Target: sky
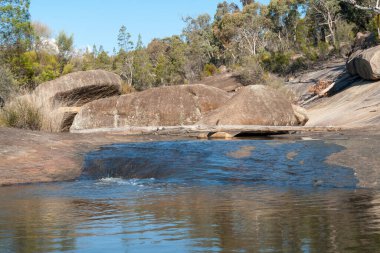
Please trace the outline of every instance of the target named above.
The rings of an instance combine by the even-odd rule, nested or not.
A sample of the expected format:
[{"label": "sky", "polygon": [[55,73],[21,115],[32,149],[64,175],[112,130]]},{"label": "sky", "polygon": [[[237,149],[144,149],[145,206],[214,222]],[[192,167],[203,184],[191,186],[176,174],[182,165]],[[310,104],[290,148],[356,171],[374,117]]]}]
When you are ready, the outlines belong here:
[{"label": "sky", "polygon": [[117,47],[117,37],[120,26],[125,25],[132,36],[135,43],[139,33],[141,35],[145,46],[154,38],[163,38],[176,34],[180,34],[184,26],[183,17],[190,16],[195,17],[201,14],[208,13],[212,18],[215,12],[217,4],[223,0],[31,0],[30,12],[33,21],[39,21],[49,26],[53,32],[53,38],[61,31],[65,31],[69,35],[74,34],[75,48],[82,48],[91,47],[95,44],[98,46],[103,45],[104,49],[112,54],[113,47]]}]

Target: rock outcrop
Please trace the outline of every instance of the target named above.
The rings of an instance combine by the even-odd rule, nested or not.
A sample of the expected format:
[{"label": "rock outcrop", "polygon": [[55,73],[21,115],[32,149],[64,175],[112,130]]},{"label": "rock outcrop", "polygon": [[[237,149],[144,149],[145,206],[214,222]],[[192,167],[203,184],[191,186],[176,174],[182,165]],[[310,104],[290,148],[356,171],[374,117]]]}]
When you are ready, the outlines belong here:
[{"label": "rock outcrop", "polygon": [[355,58],[350,57],[350,58],[348,62],[348,68],[352,68],[352,64],[354,65],[355,69],[355,71],[350,71],[350,73],[354,73],[355,72],[361,77],[366,80],[380,80],[380,46],[376,46],[365,50],[359,53],[354,53],[353,56]]},{"label": "rock outcrop", "polygon": [[206,85],[215,87],[223,90],[229,92],[233,92],[237,90],[239,88],[243,86],[238,80],[236,76],[232,73],[224,72],[225,73],[218,74],[214,76],[208,77],[202,80],[201,82]]},{"label": "rock outcrop", "polygon": [[122,80],[118,75],[102,70],[91,70],[72,73],[42,84],[38,86],[32,94],[23,98],[33,103],[42,110],[44,117],[44,124],[42,128],[56,132],[68,131],[75,116],[78,111],[78,107],[95,100],[112,96],[119,95],[121,92],[121,86]]},{"label": "rock outcrop", "polygon": [[39,85],[32,94],[44,102],[50,103],[51,106],[55,107],[68,106],[73,107],[81,106],[89,102],[99,99],[120,94],[121,90],[121,79],[118,75],[102,70],[92,70],[88,71],[82,71],[68,74],[59,78]]},{"label": "rock outcrop", "polygon": [[104,128],[118,128],[134,126],[168,126],[191,125],[199,121],[204,114],[222,106],[230,97],[227,92],[219,89],[201,84],[195,84],[193,85],[183,85],[154,88],[141,92],[124,95],[119,97],[115,97],[98,100],[85,105],[81,110],[74,120],[71,130],[78,130]]},{"label": "rock outcrop", "polygon": [[296,105],[293,104],[292,107],[294,111],[295,116],[298,122],[298,124],[303,126],[307,123],[309,119],[308,114],[306,109],[300,106]]},{"label": "rock outcrop", "polygon": [[199,123],[206,125],[257,125],[280,126],[298,125],[298,122],[296,118],[290,101],[278,91],[262,85],[252,85],[239,89],[236,95],[219,108],[207,114]]},{"label": "rock outcrop", "polygon": [[[317,99],[310,99],[302,104],[307,110],[307,114],[309,119],[305,127],[345,127],[349,128],[374,127],[379,126],[380,122],[380,82],[374,82],[366,81],[358,76],[351,76],[344,72],[344,63],[332,68],[326,68],[322,70],[312,70],[298,77],[294,81],[288,82],[286,86],[293,91],[300,91],[299,87],[305,86],[305,80],[315,81],[328,79],[333,80],[334,86],[326,96],[317,96]],[[306,94],[308,91],[304,89]]]},{"label": "rock outcrop", "polygon": [[337,94],[331,97],[324,98],[310,105],[308,109],[308,114],[310,118],[306,125],[311,127],[320,126],[351,127],[351,128],[360,127],[372,127],[380,125],[380,82],[365,83],[363,80],[361,83],[356,83]]}]

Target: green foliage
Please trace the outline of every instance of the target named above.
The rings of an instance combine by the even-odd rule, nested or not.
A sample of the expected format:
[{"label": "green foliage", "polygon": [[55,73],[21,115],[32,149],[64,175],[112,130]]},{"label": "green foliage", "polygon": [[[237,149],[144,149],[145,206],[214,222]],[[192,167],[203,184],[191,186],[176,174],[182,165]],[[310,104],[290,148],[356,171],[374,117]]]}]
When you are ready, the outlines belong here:
[{"label": "green foliage", "polygon": [[138,90],[142,90],[153,87],[155,83],[154,69],[149,59],[149,56],[146,50],[141,49],[136,51],[135,51],[133,67],[134,71],[133,80],[133,85],[134,89]]},{"label": "green foliage", "polygon": [[4,98],[2,99],[7,99],[16,88],[16,83],[9,69],[4,66],[0,66],[0,97]]},{"label": "green foliage", "polygon": [[11,56],[16,53],[24,52],[31,46],[32,38],[32,28],[30,22],[30,17],[29,10],[30,0],[24,0],[22,1],[18,0],[2,0],[0,3],[0,47],[8,51]]},{"label": "green foliage", "polygon": [[65,66],[69,61],[72,57],[72,56],[74,49],[73,47],[74,41],[73,35],[69,36],[65,33],[66,32],[61,31],[56,39],[56,43],[58,47],[59,52],[58,55],[58,60],[60,64],[60,73],[64,73],[63,72]]},{"label": "green foliage", "polygon": [[319,54],[319,58],[322,60],[326,60],[328,57],[330,51],[329,48],[329,44],[325,42],[321,42],[318,44]]},{"label": "green foliage", "polygon": [[214,60],[215,60],[218,49],[217,45],[215,43],[215,39],[213,35],[212,28],[211,19],[208,14],[204,14],[199,16],[196,18],[187,17],[184,21],[186,22],[186,26],[183,31],[183,34],[187,43],[185,47],[186,60],[185,61],[185,75],[187,80],[193,81],[197,80],[201,78],[203,69],[205,64],[209,63]]},{"label": "green foliage", "polygon": [[98,69],[102,69],[109,70],[111,62],[111,59],[107,53],[103,49],[98,55],[95,60],[95,68]]},{"label": "green foliage", "polygon": [[264,84],[264,80],[265,72],[261,65],[256,57],[245,57],[243,61],[242,66],[240,71],[238,71],[238,78],[240,82],[244,85]]},{"label": "green foliage", "polygon": [[43,52],[38,54],[34,51],[30,51],[24,53],[17,58],[12,59],[16,62],[13,62],[14,69],[20,74],[18,77],[19,82],[23,84],[24,87],[30,88],[34,88],[39,84],[43,82],[51,80],[57,78],[60,74],[60,65],[56,56]]},{"label": "green foliage", "polygon": [[[185,25],[182,34],[162,39],[154,39],[145,48],[140,34],[135,47],[127,28],[123,25],[120,29],[117,38],[117,47],[111,55],[101,47],[94,45],[92,51],[87,50],[81,54],[74,54],[74,38],[61,31],[56,40],[59,52],[44,47],[44,40],[50,37],[50,28],[40,23],[30,23],[29,0],[2,0],[0,4],[0,64],[6,66],[8,77],[0,76],[4,80],[15,80],[0,83],[4,87],[4,83],[11,83],[32,89],[41,83],[78,70],[105,69],[119,74],[126,83],[136,91],[162,85],[171,85],[196,82],[203,77],[215,74],[218,66],[224,65],[237,69],[243,84],[265,83],[269,72],[285,75],[306,69],[314,62],[327,59],[332,56],[339,55],[342,45],[348,49],[356,31],[367,29],[377,31],[377,19],[371,14],[355,9],[345,3],[334,0],[291,0],[287,1],[271,0],[267,6],[251,0],[241,0],[242,10],[237,4],[224,1],[218,4],[213,21],[208,14],[184,18]],[[371,5],[370,0],[356,0],[360,4],[366,6]]]},{"label": "green foliage", "polygon": [[[355,25],[356,32],[359,31],[363,31],[370,30],[370,23],[372,19],[376,16],[375,14],[369,11],[363,10],[356,8],[347,2],[343,1],[340,1],[339,4],[341,9],[340,14],[345,21],[347,22]],[[363,6],[375,6],[375,1],[371,0],[356,0],[356,3]]]},{"label": "green foliage", "polygon": [[300,58],[296,58],[290,65],[287,71],[287,74],[294,74],[301,71],[306,70],[308,69],[310,64],[309,63],[308,59],[304,57],[298,57]]},{"label": "green foliage", "polygon": [[203,76],[207,77],[212,76],[218,73],[218,68],[213,64],[208,63],[208,64],[205,65],[203,71]]},{"label": "green foliage", "polygon": [[1,113],[0,116],[0,122],[4,125],[8,127],[20,128],[25,129],[36,130],[40,130],[42,125],[42,115],[39,109],[34,105],[25,99],[18,99],[7,105]]},{"label": "green foliage", "polygon": [[273,52],[270,57],[263,58],[262,61],[264,68],[268,71],[280,74],[285,74],[289,73],[289,68],[291,61],[291,56],[290,52]]},{"label": "green foliage", "polygon": [[62,75],[65,75],[70,73],[73,72],[74,68],[74,65],[70,63],[69,63],[65,65],[63,69]]},{"label": "green foliage", "polygon": [[131,34],[127,32],[127,28],[123,25],[122,25],[119,31],[118,38],[118,42],[119,50],[122,50],[126,52],[130,51],[133,47],[133,43],[131,40]]}]

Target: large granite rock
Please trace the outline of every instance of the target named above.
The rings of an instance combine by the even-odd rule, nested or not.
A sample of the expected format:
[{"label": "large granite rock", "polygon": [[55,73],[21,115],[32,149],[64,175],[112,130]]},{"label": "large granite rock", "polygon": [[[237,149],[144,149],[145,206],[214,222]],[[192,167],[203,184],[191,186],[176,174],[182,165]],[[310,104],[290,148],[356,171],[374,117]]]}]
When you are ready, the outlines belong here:
[{"label": "large granite rock", "polygon": [[53,106],[81,106],[94,100],[120,94],[122,81],[120,77],[113,73],[102,70],[92,70],[88,71],[82,71],[68,74],[59,78],[42,84],[37,87],[34,92],[34,95],[45,102],[49,103]]},{"label": "large granite rock", "polygon": [[347,61],[346,67],[348,72],[352,75],[358,75],[362,78],[366,80],[380,80],[380,45],[368,49],[355,51],[350,56]]},{"label": "large granite rock", "polygon": [[229,92],[233,92],[237,90],[239,88],[243,86],[238,80],[237,76],[235,74],[226,72],[224,73],[218,74],[214,76],[208,77],[202,80],[201,82],[206,85],[215,87],[223,90]]},{"label": "large granite rock", "polygon": [[121,94],[121,85],[122,81],[120,77],[113,73],[101,70],[91,70],[72,73],[42,84],[38,86],[32,94],[21,98],[37,106],[43,114],[44,119],[43,124],[43,129],[46,130],[56,132],[68,131],[77,112],[78,112],[78,108],[89,102],[99,99]]},{"label": "large granite rock", "polygon": [[298,125],[298,122],[293,110],[292,105],[289,100],[278,91],[266,86],[260,85],[252,85],[240,89],[235,96],[228,101],[222,106],[206,115],[199,123],[206,125],[262,125],[281,126]]},{"label": "large granite rock", "polygon": [[115,128],[135,126],[167,126],[190,125],[200,120],[205,113],[213,110],[223,105],[230,97],[227,92],[219,89],[201,84],[196,84],[192,85],[185,85],[162,87],[146,90],[142,92],[129,94],[118,97],[107,98],[92,102],[84,106],[74,120],[71,130],[78,130],[102,128]]}]

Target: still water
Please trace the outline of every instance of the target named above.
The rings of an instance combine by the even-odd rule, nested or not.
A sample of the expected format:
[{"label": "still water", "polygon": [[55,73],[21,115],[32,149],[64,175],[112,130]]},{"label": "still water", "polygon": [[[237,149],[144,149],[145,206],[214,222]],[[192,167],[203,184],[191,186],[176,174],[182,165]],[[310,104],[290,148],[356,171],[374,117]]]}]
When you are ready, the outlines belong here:
[{"label": "still water", "polygon": [[324,161],[329,154],[340,151],[342,147],[317,141],[247,140],[243,141],[187,141],[120,144],[108,146],[87,154],[82,177],[73,182],[18,186],[0,188],[0,252],[156,252],[376,252],[380,252],[380,191],[358,188],[354,171],[344,167],[328,165]]}]

